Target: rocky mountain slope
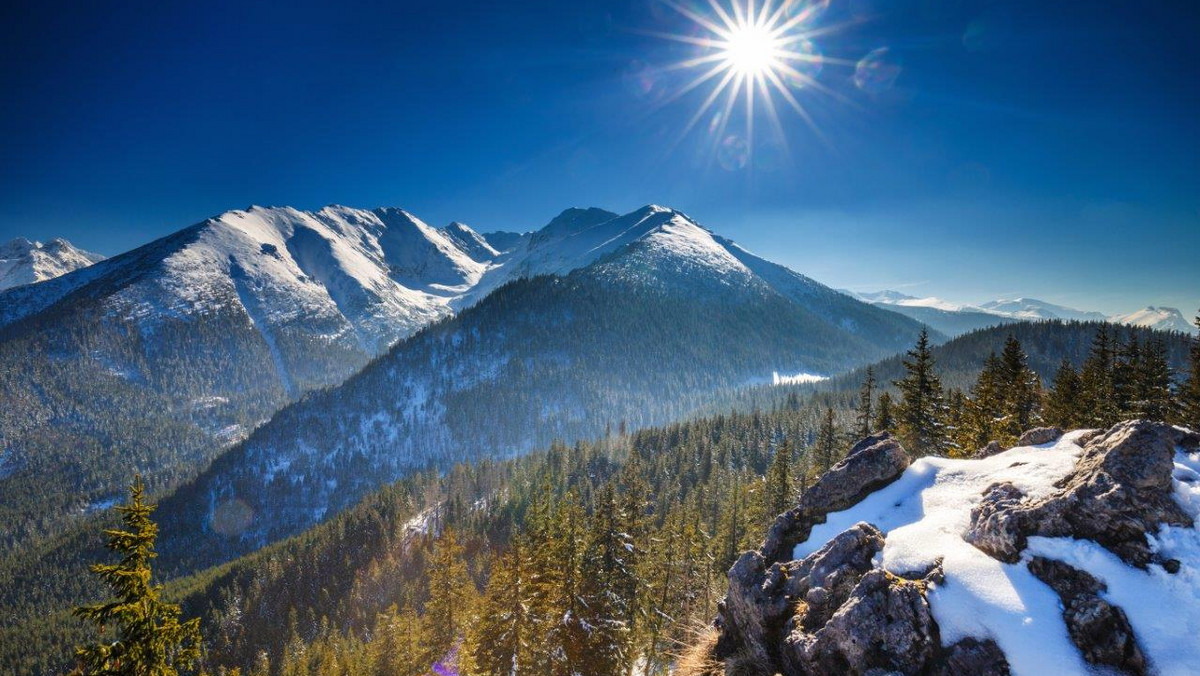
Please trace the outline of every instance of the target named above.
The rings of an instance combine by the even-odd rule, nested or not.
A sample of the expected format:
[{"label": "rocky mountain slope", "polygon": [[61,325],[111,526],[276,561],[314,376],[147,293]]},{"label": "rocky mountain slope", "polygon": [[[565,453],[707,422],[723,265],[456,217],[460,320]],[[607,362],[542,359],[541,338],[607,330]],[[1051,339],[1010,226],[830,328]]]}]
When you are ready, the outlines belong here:
[{"label": "rocky mountain slope", "polygon": [[1200,510],[1200,435],[1161,424],[1133,420],[1103,431],[1030,430],[1015,448],[966,460],[912,458],[886,434],[865,439],[803,496],[798,506],[778,517],[760,548],[743,555],[729,572],[729,588],[710,637],[691,654],[692,673],[813,674],[839,673],[986,674],[1192,674],[1200,656],[1194,637],[1200,629],[1200,535],[1195,526]]},{"label": "rocky mountain slope", "polygon": [[[560,438],[569,441],[600,435],[607,426],[640,427],[679,418],[700,407],[725,388],[767,378],[773,371],[831,373],[903,349],[921,329],[916,322],[854,300],[795,273],[756,257],[715,236],[675,210],[651,206],[616,219],[605,213],[569,212],[507,255],[519,272],[565,271],[580,262],[595,261],[562,276],[517,276],[473,306],[408,338],[339,388],[312,394],[285,410],[220,459],[197,480],[163,503],[164,531],[189,534],[186,542],[164,544],[164,560],[232,556],[308,527],[346,507],[382,483],[426,467],[447,467],[455,462],[522,453]],[[210,538],[202,549],[195,546],[197,532]],[[214,562],[212,558],[183,565],[187,568]]]},{"label": "rocky mountain slope", "polygon": [[46,243],[36,242],[21,238],[15,238],[0,247],[0,291],[10,288],[35,283],[54,278],[91,265],[104,259],[102,255],[85,251],[77,248],[64,239],[56,238]]}]

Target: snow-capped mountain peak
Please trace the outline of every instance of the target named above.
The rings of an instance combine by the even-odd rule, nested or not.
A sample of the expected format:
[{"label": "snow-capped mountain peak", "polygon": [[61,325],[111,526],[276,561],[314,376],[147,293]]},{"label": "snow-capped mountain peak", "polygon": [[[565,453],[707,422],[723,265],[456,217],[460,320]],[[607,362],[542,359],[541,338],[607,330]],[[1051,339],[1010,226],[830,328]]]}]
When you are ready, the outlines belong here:
[{"label": "snow-capped mountain peak", "polygon": [[45,243],[33,241],[22,237],[18,237],[0,246],[0,290],[52,279],[103,260],[104,256],[78,249],[62,238],[55,238]]},{"label": "snow-capped mountain peak", "polygon": [[1041,320],[1053,319],[1089,321],[1103,321],[1108,318],[1102,313],[1080,310],[1047,302],[1034,298],[1021,297],[1014,299],[1002,299],[990,301],[980,304],[980,308],[991,313],[1018,319]]},{"label": "snow-capped mountain peak", "polygon": [[1180,310],[1170,307],[1161,307],[1150,306],[1131,313],[1111,317],[1109,321],[1122,324],[1164,330],[1185,332],[1195,334],[1200,332],[1200,328],[1186,319]]}]

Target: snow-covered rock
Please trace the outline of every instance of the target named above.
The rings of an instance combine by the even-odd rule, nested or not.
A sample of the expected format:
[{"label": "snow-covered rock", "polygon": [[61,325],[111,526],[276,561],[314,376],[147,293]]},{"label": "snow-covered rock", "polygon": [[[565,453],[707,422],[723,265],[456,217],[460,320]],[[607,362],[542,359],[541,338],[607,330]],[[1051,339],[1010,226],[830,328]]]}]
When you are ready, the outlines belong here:
[{"label": "snow-covered rock", "polygon": [[919,458],[881,487],[882,475],[862,473],[858,489],[845,467],[895,454],[894,442],[884,438],[867,440],[808,491],[862,496],[850,507],[837,498],[823,511],[812,498],[778,519],[761,550],[744,554],[730,571],[730,592],[720,606],[714,655],[746,673],[1012,673],[1016,675],[1118,673],[1191,674],[1200,660],[1200,536],[1194,524],[1200,513],[1200,463],[1195,434],[1153,422],[1131,421],[1101,433],[1077,431],[1038,445],[1018,447],[980,459]]},{"label": "snow-covered rock", "polygon": [[60,276],[103,260],[104,256],[78,249],[64,239],[56,238],[44,244],[23,238],[16,238],[0,247],[0,291],[17,286],[32,284]]}]

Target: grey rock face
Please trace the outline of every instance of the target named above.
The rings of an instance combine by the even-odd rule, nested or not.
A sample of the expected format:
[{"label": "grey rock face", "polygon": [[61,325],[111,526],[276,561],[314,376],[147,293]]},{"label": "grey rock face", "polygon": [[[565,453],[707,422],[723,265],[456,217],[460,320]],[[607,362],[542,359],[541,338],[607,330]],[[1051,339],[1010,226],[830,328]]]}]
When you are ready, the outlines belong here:
[{"label": "grey rock face", "polygon": [[995,485],[989,488],[980,504],[972,511],[972,522],[965,539],[996,558],[1008,562],[1016,562],[1030,535],[1093,539],[1132,565],[1145,568],[1153,559],[1146,536],[1165,524],[1190,527],[1193,522],[1172,498],[1172,474],[1175,443],[1171,426],[1143,421],[1130,421],[1117,425],[1088,443],[1073,472],[1055,484],[1059,490],[1049,497],[1035,501],[1026,500],[1012,484]]},{"label": "grey rock face", "polygon": [[1123,610],[1102,599],[1099,595],[1107,587],[1091,575],[1062,562],[1035,556],[1029,563],[1029,570],[1040,580],[1052,588],[1060,597],[1063,607],[1062,614],[1072,641],[1079,649],[1085,660],[1091,664],[1107,666],[1128,674],[1142,675],[1147,673],[1147,661],[1137,643],[1133,630]]},{"label": "grey rock face", "polygon": [[824,522],[826,514],[846,509],[856,504],[871,493],[889,484],[900,476],[910,463],[909,457],[901,445],[887,433],[865,438],[854,446],[846,457],[827,472],[802,496],[797,507],[778,516],[769,530],[761,551],[767,563],[790,560],[794,545],[806,540],[813,526]]},{"label": "grey rock face", "polygon": [[1028,430],[1023,433],[1018,440],[1018,446],[1031,446],[1045,444],[1055,442],[1065,434],[1062,429],[1055,427],[1040,427]]}]

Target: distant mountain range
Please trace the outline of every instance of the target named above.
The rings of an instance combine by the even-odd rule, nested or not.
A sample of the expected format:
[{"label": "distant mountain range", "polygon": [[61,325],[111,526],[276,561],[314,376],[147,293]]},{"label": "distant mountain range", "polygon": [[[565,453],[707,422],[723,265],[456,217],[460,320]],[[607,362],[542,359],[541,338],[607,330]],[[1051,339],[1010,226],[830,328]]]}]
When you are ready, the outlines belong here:
[{"label": "distant mountain range", "polygon": [[1131,313],[1109,316],[1097,312],[1080,310],[1032,298],[1022,298],[993,300],[974,305],[950,302],[936,297],[920,298],[890,290],[875,292],[845,292],[867,302],[888,308],[922,322],[950,336],[954,336],[978,329],[1014,321],[1062,320],[1067,321],[1102,321],[1161,330],[1178,331],[1195,334],[1200,330],[1176,308],[1151,306]]},{"label": "distant mountain range", "polygon": [[65,240],[57,238],[45,243],[33,241],[23,238],[15,238],[0,247],[0,291],[17,286],[32,284],[60,276],[103,260],[104,256],[78,249]]},{"label": "distant mountain range", "polygon": [[[21,369],[0,369],[0,385],[15,403],[0,413],[0,514],[9,524],[7,545],[54,528],[66,513],[85,513],[110,503],[134,467],[145,473],[157,491],[184,481],[290,401],[303,400],[253,439],[276,439],[300,417],[308,427],[290,431],[306,438],[293,466],[312,461],[307,452],[323,447],[331,462],[362,463],[354,479],[328,490],[344,501],[388,477],[423,466],[483,455],[516,453],[557,438],[589,437],[607,422],[646,424],[683,414],[719,388],[770,378],[773,371],[831,374],[893,353],[910,345],[921,326],[914,320],[854,299],[751,254],[670,208],[651,205],[622,216],[600,209],[568,209],[535,233],[482,235],[460,222],[438,230],[400,209],[254,207],[225,213],[134,250],[40,283],[0,291],[0,364],[22,364]],[[329,502],[322,493],[296,525],[309,524]],[[259,466],[261,483],[296,472]],[[257,459],[264,444],[251,440],[237,452]],[[361,372],[342,388],[321,392]]]}]

